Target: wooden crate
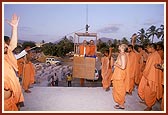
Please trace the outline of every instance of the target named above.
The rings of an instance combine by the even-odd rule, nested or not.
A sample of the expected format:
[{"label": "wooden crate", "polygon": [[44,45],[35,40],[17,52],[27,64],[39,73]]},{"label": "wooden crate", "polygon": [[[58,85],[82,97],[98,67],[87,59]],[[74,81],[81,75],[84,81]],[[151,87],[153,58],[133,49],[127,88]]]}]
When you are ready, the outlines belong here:
[{"label": "wooden crate", "polygon": [[95,58],[87,57],[80,57],[74,56],[73,61],[73,77],[78,78],[82,78],[89,79],[93,80],[95,76]]}]

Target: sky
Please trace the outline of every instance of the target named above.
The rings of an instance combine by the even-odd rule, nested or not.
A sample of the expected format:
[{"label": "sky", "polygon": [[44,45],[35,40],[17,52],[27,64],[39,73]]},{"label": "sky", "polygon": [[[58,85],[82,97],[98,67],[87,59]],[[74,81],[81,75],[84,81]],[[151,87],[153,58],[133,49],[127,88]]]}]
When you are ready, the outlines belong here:
[{"label": "sky", "polygon": [[89,26],[89,33],[97,33],[99,39],[100,38],[105,37],[115,39],[121,39],[125,36],[128,40],[134,33],[137,33],[142,27],[146,30],[153,25],[158,28],[160,25],[165,24],[165,13],[164,9],[165,5],[164,3],[155,3],[151,2],[147,3],[100,3],[96,2],[92,3],[59,3],[55,2],[51,4],[52,3],[24,3],[7,3],[7,2],[3,4],[3,13],[4,29],[4,35],[11,36],[11,28],[4,20],[6,19],[10,20],[13,13],[17,14],[20,18],[18,30],[18,39],[22,40],[40,42],[43,40],[46,42],[54,42],[67,35],[67,37],[74,36],[74,32],[85,32],[85,25],[88,24]]}]

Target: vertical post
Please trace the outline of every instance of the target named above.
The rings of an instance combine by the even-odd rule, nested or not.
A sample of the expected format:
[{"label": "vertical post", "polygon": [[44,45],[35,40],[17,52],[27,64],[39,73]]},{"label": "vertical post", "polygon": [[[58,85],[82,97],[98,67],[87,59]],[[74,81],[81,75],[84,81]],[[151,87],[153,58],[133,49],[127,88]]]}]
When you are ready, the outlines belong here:
[{"label": "vertical post", "polygon": [[97,33],[96,35],[96,40],[95,47],[96,45],[95,51],[97,55]]},{"label": "vertical post", "polygon": [[75,43],[75,36],[76,32],[74,35],[74,41],[73,39],[74,43],[74,54],[76,54],[76,50],[75,46],[76,48]]}]

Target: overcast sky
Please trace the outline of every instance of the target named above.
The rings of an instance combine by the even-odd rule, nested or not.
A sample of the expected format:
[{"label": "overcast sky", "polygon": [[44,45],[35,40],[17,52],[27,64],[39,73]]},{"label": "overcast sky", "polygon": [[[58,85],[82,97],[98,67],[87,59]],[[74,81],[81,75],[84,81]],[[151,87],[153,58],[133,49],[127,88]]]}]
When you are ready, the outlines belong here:
[{"label": "overcast sky", "polygon": [[[137,33],[141,28],[147,29],[154,24],[156,27],[160,27],[160,25],[164,24],[164,9],[165,5],[162,3],[137,3],[128,3],[103,3],[64,3],[60,4],[56,3],[37,3],[16,3],[18,4],[10,3],[6,3],[3,5],[4,11],[4,17],[3,21],[6,19],[11,19],[13,13],[16,13],[20,18],[18,34],[19,39],[24,40],[39,42],[43,40],[47,42],[53,42],[68,34],[68,36],[75,36],[69,33],[75,32],[80,29],[85,28],[86,23],[90,24],[89,32],[93,32],[98,34],[98,38],[105,37],[116,39],[122,39],[123,37],[130,38],[133,33]],[[11,29],[9,25],[4,21],[4,35],[11,36]],[[85,29],[82,30],[77,32],[85,32]]]}]

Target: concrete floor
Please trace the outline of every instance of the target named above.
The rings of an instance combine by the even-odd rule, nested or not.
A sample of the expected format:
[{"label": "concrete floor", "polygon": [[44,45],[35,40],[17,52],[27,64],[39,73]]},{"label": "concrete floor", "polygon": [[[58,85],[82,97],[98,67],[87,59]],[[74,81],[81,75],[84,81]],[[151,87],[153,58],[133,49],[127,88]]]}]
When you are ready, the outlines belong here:
[{"label": "concrete floor", "polygon": [[[115,103],[112,96],[112,88],[111,86],[110,91],[107,92],[102,89],[102,87],[39,87],[35,86],[29,90],[33,91],[32,92],[28,94],[29,93],[24,93],[25,100],[24,105],[25,103],[25,106],[21,108],[21,112],[48,112],[60,113],[73,112],[83,113],[92,112],[99,112],[99,113],[103,112],[108,113],[108,112],[113,113],[120,112],[118,113],[135,112],[144,112],[146,111],[142,111],[147,107],[143,104],[138,102],[141,100],[137,94],[137,89],[135,88],[132,95],[126,95],[125,102],[125,109],[123,110],[118,110],[114,108]],[[152,111],[164,113],[162,112],[164,111],[160,111],[160,102],[157,101],[155,105],[153,106],[153,110],[148,112],[150,113]]]}]

